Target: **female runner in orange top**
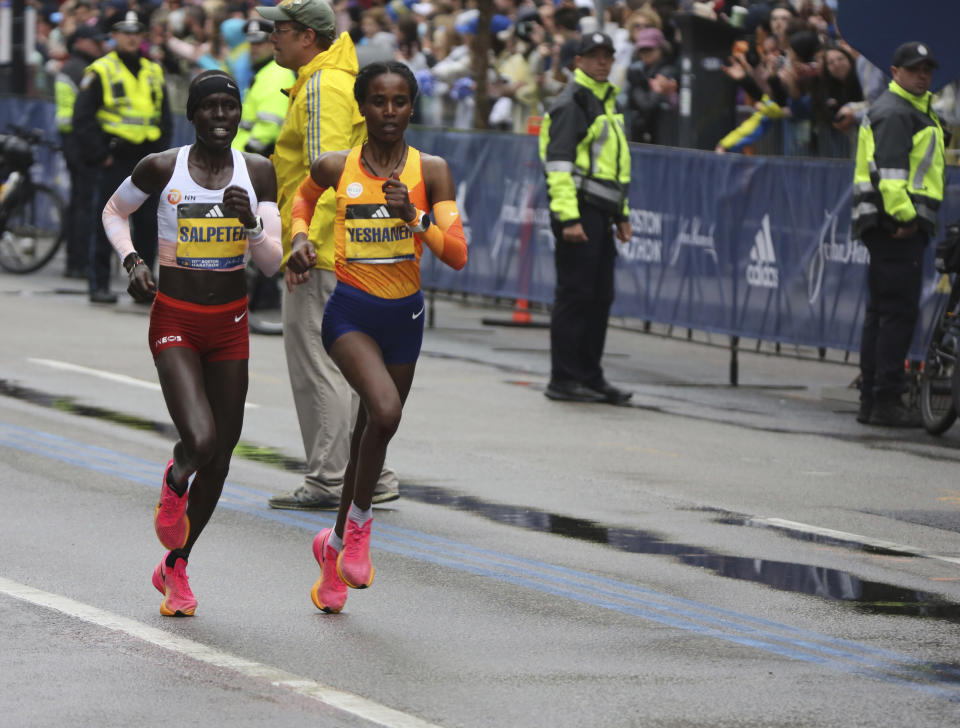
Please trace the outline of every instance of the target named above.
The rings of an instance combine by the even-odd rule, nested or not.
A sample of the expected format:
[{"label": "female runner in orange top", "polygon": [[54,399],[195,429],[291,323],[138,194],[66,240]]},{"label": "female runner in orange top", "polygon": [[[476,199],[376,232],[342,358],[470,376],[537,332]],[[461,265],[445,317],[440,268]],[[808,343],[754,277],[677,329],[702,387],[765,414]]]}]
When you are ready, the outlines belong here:
[{"label": "female runner in orange top", "polygon": [[338,283],[324,310],[322,329],[323,345],[359,396],[362,404],[355,425],[335,529],[323,529],[314,539],[313,550],[322,572],[311,591],[314,604],[324,612],[340,612],[346,600],[346,587],[365,588],[373,581],[373,568],[369,555],[372,492],[381,471],[389,441],[399,426],[403,405],[410,389],[423,335],[424,301],[420,286],[419,262],[424,244],[445,263],[458,270],[466,264],[467,246],[455,201],[455,188],[448,165],[442,158],[424,154],[406,144],[404,137],[418,89],[412,73],[401,62],[371,63],[359,72],[353,92],[367,124],[368,142],[351,150],[323,154],[312,163],[310,173],[298,189],[292,212],[292,252],[287,265],[301,282],[307,279],[315,261],[315,249],[306,234],[319,196],[329,186],[336,189],[335,267]]}]

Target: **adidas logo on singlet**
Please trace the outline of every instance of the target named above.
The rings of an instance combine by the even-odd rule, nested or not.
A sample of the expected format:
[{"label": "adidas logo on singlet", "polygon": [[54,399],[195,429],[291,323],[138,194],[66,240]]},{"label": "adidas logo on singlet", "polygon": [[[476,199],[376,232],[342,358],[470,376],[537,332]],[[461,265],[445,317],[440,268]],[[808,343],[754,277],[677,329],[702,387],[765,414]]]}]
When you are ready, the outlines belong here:
[{"label": "adidas logo on singlet", "polygon": [[210,218],[217,217],[221,218],[225,217],[219,205],[215,204],[204,216]]},{"label": "adidas logo on singlet", "polygon": [[381,205],[375,212],[370,215],[371,218],[376,219],[388,218],[393,217],[385,205]]}]

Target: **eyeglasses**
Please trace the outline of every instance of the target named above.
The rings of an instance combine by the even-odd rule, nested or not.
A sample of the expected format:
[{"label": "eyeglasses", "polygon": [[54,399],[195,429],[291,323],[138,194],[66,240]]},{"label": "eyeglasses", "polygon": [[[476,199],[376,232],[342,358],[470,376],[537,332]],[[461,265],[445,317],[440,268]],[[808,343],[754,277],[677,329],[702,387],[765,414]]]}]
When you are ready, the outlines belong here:
[{"label": "eyeglasses", "polygon": [[272,35],[281,35],[285,33],[294,32],[301,32],[301,29],[293,27],[277,28],[275,27],[271,34]]}]

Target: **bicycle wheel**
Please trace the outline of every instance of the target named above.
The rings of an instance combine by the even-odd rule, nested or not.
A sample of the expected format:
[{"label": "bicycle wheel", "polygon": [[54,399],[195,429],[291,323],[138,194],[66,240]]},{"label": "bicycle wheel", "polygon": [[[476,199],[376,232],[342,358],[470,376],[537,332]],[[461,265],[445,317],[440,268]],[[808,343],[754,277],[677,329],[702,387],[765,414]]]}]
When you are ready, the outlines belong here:
[{"label": "bicycle wheel", "polygon": [[956,337],[949,329],[945,332],[937,328],[925,358],[923,371],[920,376],[920,410],[926,431],[934,435],[942,434],[953,424],[957,417],[957,410],[954,402],[956,382],[960,368],[956,366]]},{"label": "bicycle wheel", "polygon": [[960,365],[956,365],[953,369],[951,382],[952,402],[953,409],[955,414],[960,414],[960,410],[957,409],[957,405],[960,400],[960,393],[957,388],[960,387]]},{"label": "bicycle wheel", "polygon": [[64,204],[58,193],[49,186],[34,184],[23,195],[10,212],[5,230],[0,235],[0,267],[11,273],[23,274],[35,271],[47,264],[54,256],[65,238],[65,232],[63,228]]}]

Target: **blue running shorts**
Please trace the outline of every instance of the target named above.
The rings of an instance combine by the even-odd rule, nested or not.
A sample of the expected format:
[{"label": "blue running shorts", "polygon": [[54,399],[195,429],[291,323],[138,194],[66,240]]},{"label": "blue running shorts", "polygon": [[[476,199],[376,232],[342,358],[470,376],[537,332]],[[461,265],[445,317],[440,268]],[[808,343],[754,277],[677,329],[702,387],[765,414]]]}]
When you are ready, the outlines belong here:
[{"label": "blue running shorts", "polygon": [[370,337],[380,346],[385,364],[405,364],[414,362],[418,359],[423,339],[425,308],[422,290],[401,299],[388,299],[377,297],[339,281],[326,304],[322,320],[321,335],[324,348],[329,353],[333,344],[338,338],[351,331],[358,331]]}]

